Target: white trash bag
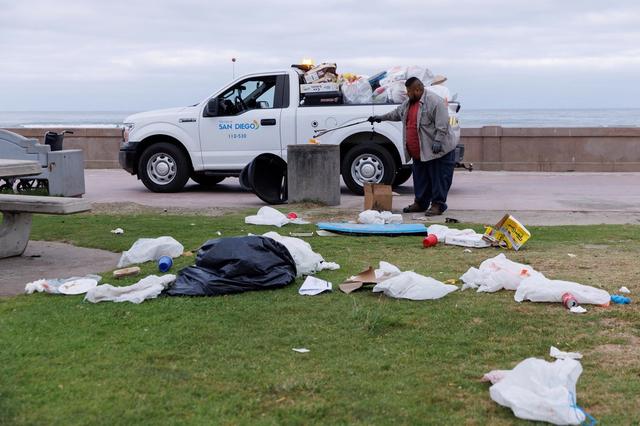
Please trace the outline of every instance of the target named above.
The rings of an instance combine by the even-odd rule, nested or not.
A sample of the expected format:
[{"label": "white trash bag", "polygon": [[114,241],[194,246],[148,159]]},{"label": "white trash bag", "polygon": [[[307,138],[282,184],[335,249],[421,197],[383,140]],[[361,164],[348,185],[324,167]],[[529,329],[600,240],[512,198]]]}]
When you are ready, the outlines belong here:
[{"label": "white trash bag", "polygon": [[403,224],[403,219],[401,214],[394,214],[389,211],[384,211],[380,212],[375,210],[365,210],[359,214],[358,219],[358,223],[365,224]]},{"label": "white trash bag", "polygon": [[388,86],[386,86],[389,93],[388,97],[391,102],[395,104],[399,104],[403,102],[408,99],[407,90],[405,86],[405,81],[397,81],[392,83]]},{"label": "white trash bag", "polygon": [[119,268],[125,267],[134,264],[142,263],[153,260],[157,260],[163,256],[169,256],[173,258],[181,256],[184,251],[184,246],[170,236],[164,236],[156,238],[142,238],[137,240],[128,251],[123,252],[117,266]]},{"label": "white trash bag", "polygon": [[345,104],[367,104],[372,103],[372,90],[371,86],[366,78],[361,77],[352,82],[346,81],[342,84],[341,88],[343,95]]},{"label": "white trash bag", "polygon": [[331,270],[340,269],[339,265],[333,262],[325,262],[323,257],[318,253],[314,252],[310,244],[303,240],[298,238],[283,236],[274,231],[263,234],[263,236],[273,239],[285,246],[293,258],[296,265],[297,272],[297,276],[310,275],[325,269]]},{"label": "white trash bag", "polygon": [[553,302],[562,303],[562,297],[565,293],[569,293],[574,296],[579,304],[609,305],[610,300],[610,296],[607,291],[593,287],[568,281],[546,279],[542,274],[524,279],[518,287],[514,296],[515,301],[520,302],[527,300],[534,302]]},{"label": "white trash bag", "polygon": [[462,290],[469,288],[476,288],[478,292],[495,292],[502,289],[515,290],[519,287],[524,279],[534,276],[544,278],[542,274],[538,272],[530,266],[512,261],[507,259],[505,255],[502,253],[494,257],[486,260],[481,263],[478,269],[472,267],[464,274],[460,278],[464,283]]},{"label": "white trash bag", "polygon": [[271,225],[281,227],[289,223],[300,224],[307,224],[310,222],[300,219],[301,218],[290,219],[285,215],[279,211],[269,206],[263,206],[258,210],[257,214],[245,217],[245,224],[262,225]]},{"label": "white trash bag", "polygon": [[582,372],[582,367],[579,361],[571,359],[563,359],[550,363],[542,359],[528,358],[521,362],[512,370],[500,370],[488,373],[484,377],[498,379],[497,383],[493,384],[489,390],[491,399],[503,406],[510,408],[516,417],[523,419],[537,421],[543,421],[559,425],[576,425],[582,423],[586,416],[576,405],[576,384]]},{"label": "white trash bag", "polygon": [[411,271],[407,271],[396,275],[375,285],[372,292],[382,292],[388,297],[415,300],[428,300],[441,298],[458,289],[456,285],[447,285],[433,278],[424,276]]}]

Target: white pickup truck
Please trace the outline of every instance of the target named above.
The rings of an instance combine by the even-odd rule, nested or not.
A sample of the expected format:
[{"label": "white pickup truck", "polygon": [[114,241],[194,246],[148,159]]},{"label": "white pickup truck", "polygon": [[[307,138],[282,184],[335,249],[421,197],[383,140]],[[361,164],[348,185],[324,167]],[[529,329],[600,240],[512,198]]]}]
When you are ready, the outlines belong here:
[{"label": "white pickup truck", "polygon": [[[119,154],[121,168],[139,177],[148,189],[155,192],[179,192],[190,178],[202,185],[215,185],[227,177],[238,176],[244,167],[260,154],[271,153],[286,159],[288,145],[308,143],[318,129],[328,129],[365,120],[368,116],[384,114],[397,106],[392,104],[323,104],[321,98],[318,104],[310,105],[300,91],[300,78],[303,73],[300,69],[294,67],[284,70],[249,74],[236,79],[198,104],[192,106],[139,113],[126,117],[123,129],[123,141]],[[384,122],[375,124],[375,129],[367,122],[329,132],[318,138],[320,143],[340,145],[341,175],[348,188],[355,193],[362,194],[364,182],[402,185],[411,175],[410,158],[405,158],[402,142],[402,128],[399,122]]]}]

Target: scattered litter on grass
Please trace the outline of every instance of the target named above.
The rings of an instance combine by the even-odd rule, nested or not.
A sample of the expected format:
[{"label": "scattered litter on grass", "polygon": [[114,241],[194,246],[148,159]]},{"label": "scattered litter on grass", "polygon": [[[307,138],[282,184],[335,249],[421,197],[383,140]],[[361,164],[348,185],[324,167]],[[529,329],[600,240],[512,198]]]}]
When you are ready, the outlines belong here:
[{"label": "scattered litter on grass", "polygon": [[101,281],[102,277],[97,275],[92,274],[82,277],[72,277],[64,279],[41,279],[25,284],[25,294],[32,294],[35,292],[42,292],[52,294],[58,294],[73,295],[82,294],[94,287]]},{"label": "scattered litter on grass", "polygon": [[332,283],[312,276],[307,276],[305,280],[299,289],[298,293],[301,295],[306,295],[313,296],[321,293],[327,291],[332,291]]},{"label": "scattered litter on grass", "polygon": [[306,348],[292,348],[292,350],[298,353],[306,353],[310,352],[310,350]]},{"label": "scattered litter on grass", "polygon": [[529,358],[522,361],[512,370],[495,370],[485,375],[493,384],[489,389],[491,399],[503,406],[510,408],[516,417],[527,420],[544,421],[555,424],[567,424],[576,425],[585,421],[586,415],[576,402],[576,384],[582,372],[582,367],[579,361],[572,359],[560,359],[551,363],[541,359]]},{"label": "scattered litter on grass", "polygon": [[215,233],[219,236],[220,236],[223,234],[219,231],[218,231]]},{"label": "scattered litter on grass", "polygon": [[137,240],[128,251],[123,252],[117,266],[119,269],[134,264],[143,263],[148,261],[157,260],[163,256],[169,256],[173,258],[179,257],[184,251],[184,246],[170,236],[164,236],[156,238],[142,238]]},{"label": "scattered litter on grass", "polygon": [[358,219],[358,223],[365,224],[403,224],[403,219],[401,214],[394,214],[389,211],[384,211],[380,212],[375,210],[365,210],[359,214]]},{"label": "scattered litter on grass", "polygon": [[576,258],[577,256],[577,255],[570,253],[566,254],[571,258]]},{"label": "scattered litter on grass", "polygon": [[109,284],[100,285],[88,291],[84,299],[93,303],[109,301],[116,302],[129,302],[139,304],[148,299],[156,298],[170,284],[175,281],[176,275],[167,274],[162,276],[150,275],[142,279],[135,284],[128,286],[120,287],[116,287]]},{"label": "scattered litter on grass", "polygon": [[519,222],[516,218],[508,214],[506,214],[494,227],[486,227],[484,238],[494,245],[504,246],[509,249],[518,250],[526,243],[531,236],[531,234],[524,225]]},{"label": "scattered litter on grass", "polygon": [[427,277],[416,273],[412,271],[406,271],[379,283],[373,288],[372,292],[383,292],[387,297],[415,300],[431,300],[441,298],[458,289],[456,285],[448,285],[431,277]]},{"label": "scattered litter on grass", "polygon": [[313,232],[302,232],[294,233],[296,232],[291,232],[290,231],[289,236],[298,238],[301,237],[311,237],[314,235]]},{"label": "scattered litter on grass", "polygon": [[123,232],[125,231],[121,228],[117,228],[110,231],[113,234],[117,234],[117,235],[125,233]]},{"label": "scattered litter on grass", "polygon": [[628,297],[623,296],[619,295],[611,295],[610,299],[611,301],[612,302],[616,304],[629,304],[631,303],[631,299]]},{"label": "scattered litter on grass", "polygon": [[557,348],[551,345],[549,355],[554,358],[559,359],[582,359],[583,355],[581,353],[575,352],[567,352],[561,351]]},{"label": "scattered litter on grass", "polygon": [[481,377],[481,382],[489,382],[493,384],[497,383],[505,378],[507,375],[511,370],[493,370],[488,373],[484,374],[482,378]]},{"label": "scattered litter on grass", "polygon": [[461,230],[457,229],[453,229],[443,225],[433,224],[428,227],[429,233],[436,235],[439,241],[444,242],[445,244],[476,248],[482,248],[489,247],[492,245],[483,239],[483,235],[478,233],[471,229],[465,229]]},{"label": "scattered litter on grass", "polygon": [[341,234],[335,233],[330,231],[318,229],[318,230],[315,231],[318,236],[325,237],[332,237],[341,236]]},{"label": "scattered litter on grass", "polygon": [[318,253],[314,252],[310,244],[303,240],[296,238],[283,236],[274,231],[263,234],[263,236],[273,239],[286,247],[289,251],[295,262],[297,270],[297,276],[308,275],[314,274],[325,269],[331,269],[329,270],[339,269],[339,265],[333,262],[325,262],[324,258]]},{"label": "scattered litter on grass", "polygon": [[289,218],[278,210],[268,206],[262,206],[255,215],[245,217],[245,223],[256,225],[270,225],[280,227],[290,223],[299,224],[309,224],[310,222],[302,220],[296,216],[296,218]]},{"label": "scattered litter on grass", "polygon": [[624,286],[619,289],[620,294],[621,293],[625,294],[629,294],[632,292],[625,286]]},{"label": "scattered litter on grass", "polygon": [[575,298],[578,304],[608,305],[610,298],[609,293],[604,290],[589,286],[573,282],[560,280],[551,280],[540,274],[523,279],[517,289],[513,299],[517,302],[521,302],[527,300],[534,302],[543,302],[562,303],[562,298],[564,294],[569,293]]},{"label": "scattered litter on grass", "polygon": [[113,276],[114,278],[118,278],[137,275],[140,273],[140,267],[136,266],[132,267],[126,268],[120,269],[113,271]]},{"label": "scattered litter on grass", "polygon": [[502,253],[494,257],[486,260],[481,263],[479,269],[472,267],[459,278],[464,282],[462,290],[469,288],[477,289],[478,292],[495,292],[503,289],[512,290],[516,290],[522,281],[526,278],[532,276],[542,276],[542,274],[533,269],[531,266],[515,262],[510,260]]},{"label": "scattered litter on grass", "polygon": [[461,222],[457,219],[450,217],[446,217],[445,219],[445,223],[458,223]]},{"label": "scattered litter on grass", "polygon": [[472,250],[468,248],[466,249],[464,249],[463,252],[466,253],[472,253]]},{"label": "scattered litter on grass", "polygon": [[574,306],[569,309],[570,312],[573,313],[579,314],[586,313],[587,311],[586,309],[580,306]]}]

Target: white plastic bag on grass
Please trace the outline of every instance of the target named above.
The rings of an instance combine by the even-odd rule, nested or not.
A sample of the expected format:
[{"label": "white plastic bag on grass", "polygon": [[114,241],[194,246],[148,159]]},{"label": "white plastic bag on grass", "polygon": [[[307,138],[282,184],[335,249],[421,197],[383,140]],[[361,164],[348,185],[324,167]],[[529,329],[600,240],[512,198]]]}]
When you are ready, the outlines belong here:
[{"label": "white plastic bag on grass", "polygon": [[507,259],[505,255],[502,253],[494,257],[486,260],[481,263],[478,269],[472,267],[464,274],[460,278],[464,283],[462,290],[469,288],[476,288],[478,292],[495,292],[502,289],[512,290],[516,290],[524,279],[534,276],[544,278],[542,274],[533,269],[531,266],[515,262]]},{"label": "white plastic bag on grass", "polygon": [[[571,359],[558,360],[552,363],[537,358],[528,358],[518,364],[512,371],[501,371],[505,376],[489,388],[489,392],[492,400],[503,406],[510,408],[516,417],[527,420],[544,421],[554,424],[561,425],[569,424],[574,425],[582,423],[585,419],[585,415],[576,406],[576,384],[582,372],[581,362]],[[489,372],[486,376],[492,376]]]},{"label": "white plastic bag on grass", "polygon": [[515,301],[520,302],[527,300],[534,302],[552,302],[562,303],[562,294],[570,293],[574,296],[579,304],[609,305],[610,300],[610,296],[607,291],[593,287],[569,281],[555,280],[551,280],[539,275],[524,279],[518,287],[514,296]]},{"label": "white plastic bag on grass", "polygon": [[341,88],[344,98],[344,102],[347,104],[367,104],[372,102],[372,90],[371,86],[366,78],[361,77],[352,82],[346,81],[342,84]]},{"label": "white plastic bag on grass", "polygon": [[290,223],[299,224],[306,224],[310,223],[299,218],[291,219],[279,211],[269,206],[264,206],[259,209],[256,215],[249,216],[245,217],[245,224],[264,225],[271,225],[279,227]]},{"label": "white plastic bag on grass", "polygon": [[157,260],[163,256],[169,256],[173,258],[181,256],[184,251],[184,246],[170,236],[164,236],[156,238],[142,238],[137,240],[128,251],[123,252],[117,266],[119,268],[125,267],[134,264],[142,263],[153,260]]},{"label": "white plastic bag on grass", "polygon": [[387,296],[394,298],[398,298],[414,300],[422,300],[439,299],[458,289],[456,285],[447,285],[430,277],[424,276],[411,271],[403,272],[377,284],[373,288],[372,292],[382,292]]},{"label": "white plastic bag on grass", "polygon": [[301,239],[292,237],[282,236],[276,232],[267,232],[262,236],[271,238],[285,246],[292,256],[296,265],[297,272],[297,276],[307,275],[311,275],[322,270],[327,269],[332,270],[339,269],[339,265],[333,262],[325,262],[322,256],[318,253],[314,252],[310,244]]},{"label": "white plastic bag on grass", "polygon": [[400,224],[404,221],[401,214],[394,214],[389,211],[384,211],[380,212],[375,210],[365,210],[359,214],[358,219],[358,223],[365,224]]},{"label": "white plastic bag on grass", "polygon": [[156,298],[170,284],[176,280],[176,276],[171,274],[161,276],[151,275],[142,279],[135,284],[128,286],[120,287],[116,287],[109,284],[100,285],[88,291],[84,299],[90,302],[97,303],[106,301],[119,302],[129,302],[139,304],[145,300]]}]

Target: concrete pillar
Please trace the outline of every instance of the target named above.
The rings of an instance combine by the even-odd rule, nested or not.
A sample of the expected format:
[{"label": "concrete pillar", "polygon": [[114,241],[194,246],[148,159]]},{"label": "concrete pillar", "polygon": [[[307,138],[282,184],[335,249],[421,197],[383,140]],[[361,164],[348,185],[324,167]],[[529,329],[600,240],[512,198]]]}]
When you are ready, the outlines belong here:
[{"label": "concrete pillar", "polygon": [[307,144],[305,145],[289,145],[287,154],[288,188],[288,202],[292,203],[310,201],[332,206],[340,204],[340,150],[338,145]]}]

